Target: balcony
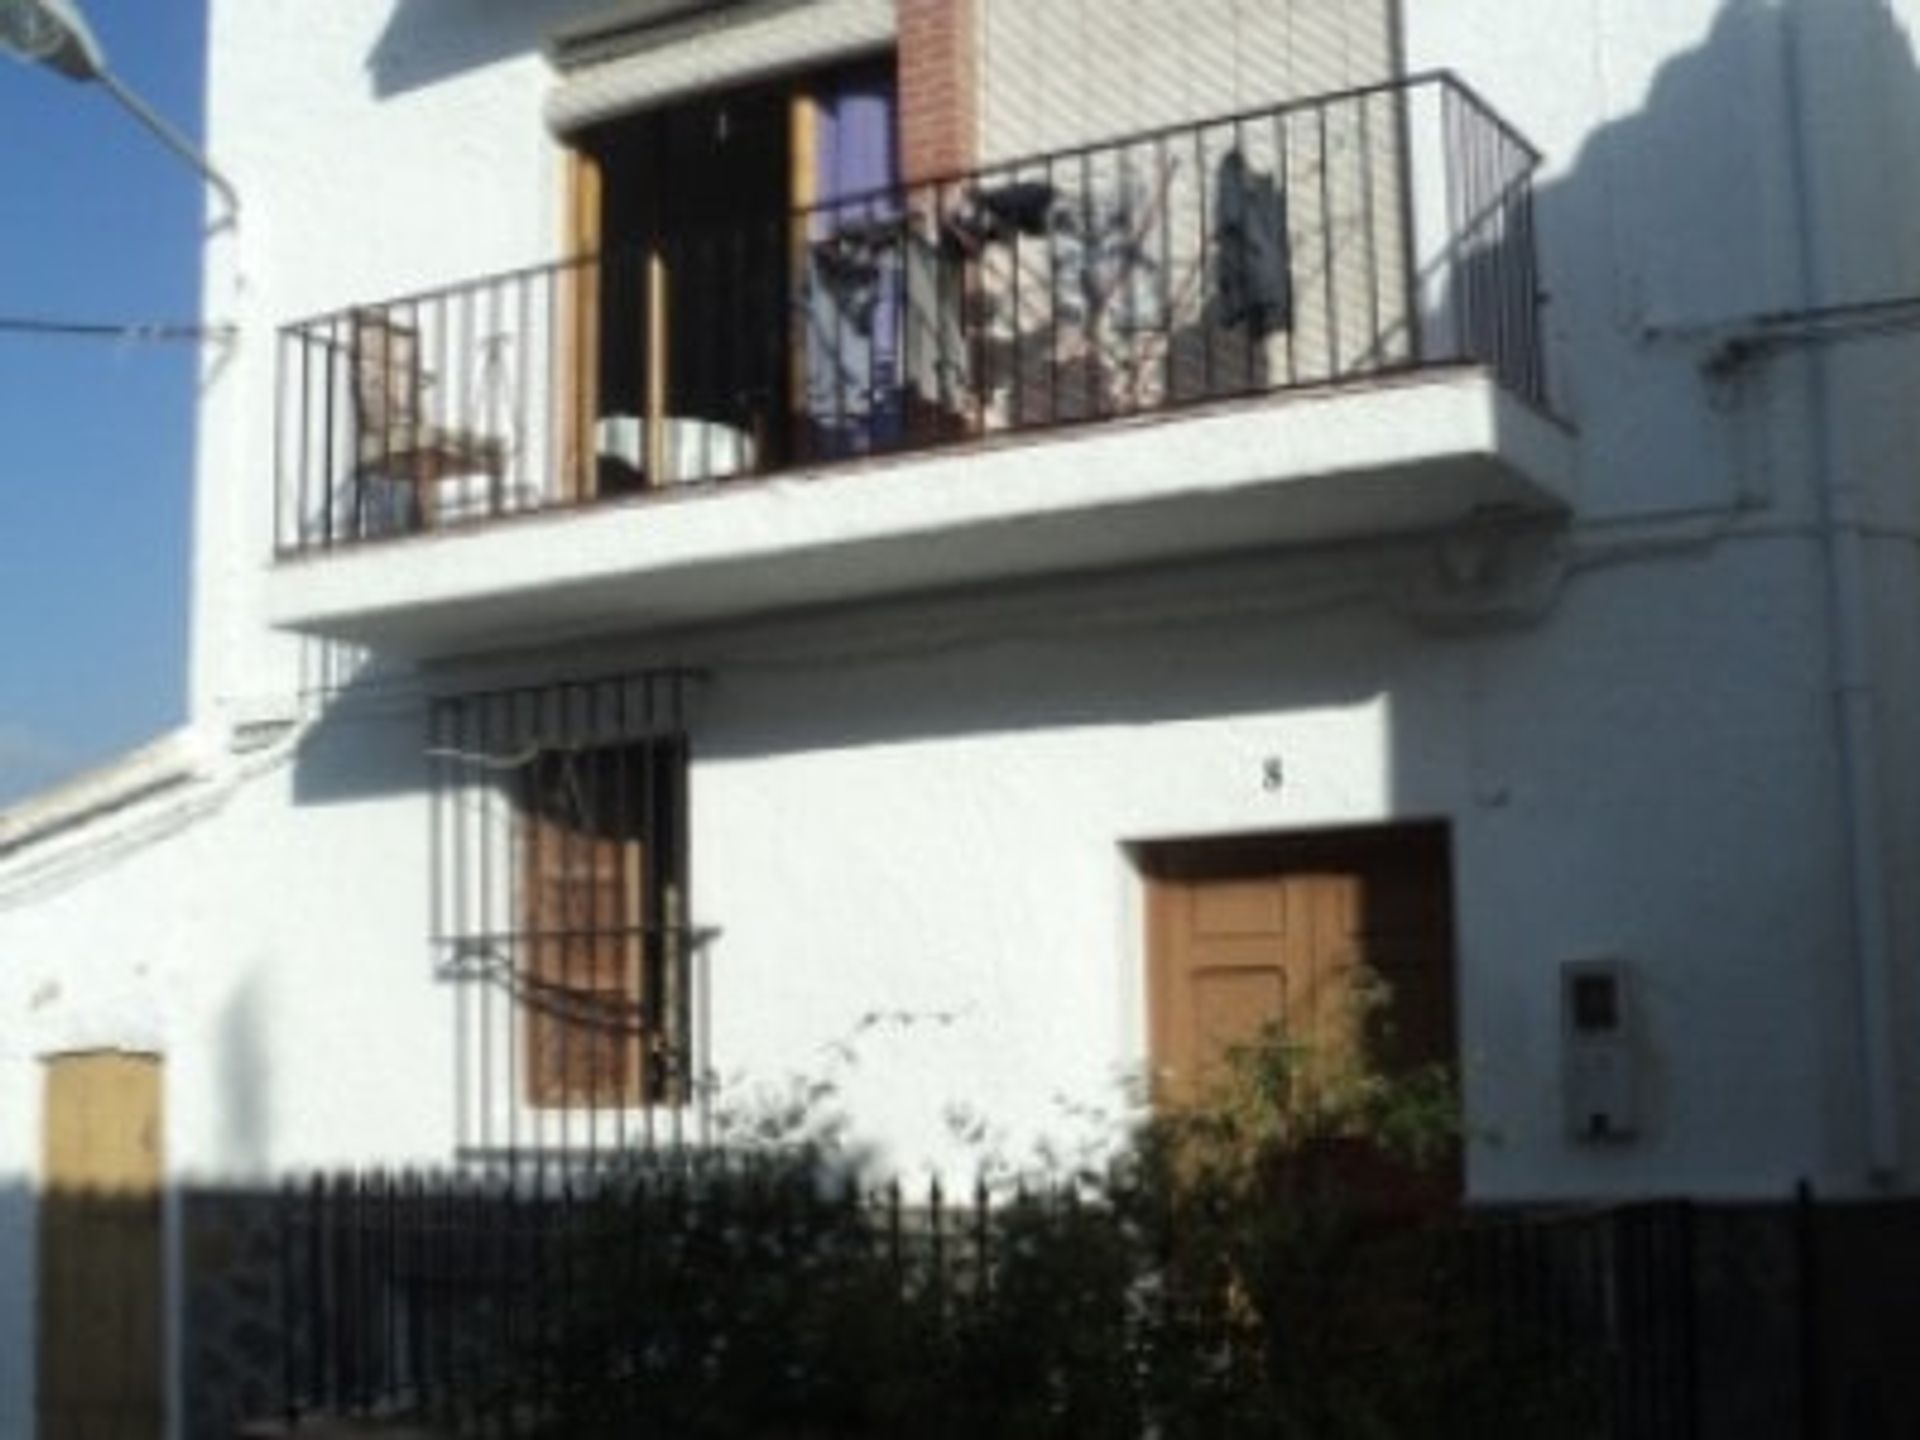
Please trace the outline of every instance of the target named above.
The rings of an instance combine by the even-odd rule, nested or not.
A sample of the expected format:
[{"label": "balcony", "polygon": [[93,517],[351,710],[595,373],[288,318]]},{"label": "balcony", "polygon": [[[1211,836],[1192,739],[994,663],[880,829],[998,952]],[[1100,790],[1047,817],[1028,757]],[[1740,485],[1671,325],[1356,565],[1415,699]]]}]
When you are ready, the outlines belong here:
[{"label": "balcony", "polygon": [[280,338],[272,619],[280,627],[422,656],[593,630],[638,630],[941,587],[1437,528],[1486,512],[1558,511],[1568,504],[1572,439],[1546,411],[1532,214],[1533,150],[1456,78],[1439,74],[1133,136],[712,230],[651,229],[596,254],[348,310],[289,327]]}]

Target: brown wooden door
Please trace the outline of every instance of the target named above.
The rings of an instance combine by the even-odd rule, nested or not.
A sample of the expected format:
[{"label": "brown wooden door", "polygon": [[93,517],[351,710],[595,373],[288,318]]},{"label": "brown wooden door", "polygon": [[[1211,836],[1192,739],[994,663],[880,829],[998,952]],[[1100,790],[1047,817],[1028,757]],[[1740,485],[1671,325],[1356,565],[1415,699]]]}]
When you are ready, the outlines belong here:
[{"label": "brown wooden door", "polygon": [[1450,870],[1445,830],[1438,826],[1402,826],[1310,836],[1207,841],[1154,847],[1148,852],[1150,1045],[1157,1097],[1165,1104],[1200,1099],[1220,1077],[1226,1052],[1274,1021],[1302,1048],[1304,1078],[1349,1065],[1394,1075],[1456,1061]]},{"label": "brown wooden door", "polygon": [[152,1440],[163,1433],[161,1207],[161,1062],[154,1056],[94,1053],[62,1056],[48,1062],[45,1079],[44,1185],[40,1196],[38,1314],[38,1440]]}]

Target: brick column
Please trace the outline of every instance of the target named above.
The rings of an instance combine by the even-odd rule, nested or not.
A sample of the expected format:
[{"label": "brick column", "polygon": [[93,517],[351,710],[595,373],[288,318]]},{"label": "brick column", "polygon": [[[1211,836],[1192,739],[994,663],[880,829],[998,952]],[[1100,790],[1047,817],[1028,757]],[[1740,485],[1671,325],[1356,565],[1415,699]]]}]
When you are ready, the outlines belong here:
[{"label": "brick column", "polygon": [[903,180],[910,183],[971,168],[976,160],[978,83],[975,0],[896,0],[898,21],[899,100]]}]

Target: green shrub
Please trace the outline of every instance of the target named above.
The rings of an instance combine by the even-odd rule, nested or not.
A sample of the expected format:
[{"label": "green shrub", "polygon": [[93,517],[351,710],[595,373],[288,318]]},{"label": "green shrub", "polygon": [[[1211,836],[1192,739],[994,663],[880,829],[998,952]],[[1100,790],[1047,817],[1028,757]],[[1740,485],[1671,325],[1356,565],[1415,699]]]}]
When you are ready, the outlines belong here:
[{"label": "green shrub", "polygon": [[1219,1080],[1199,1101],[1142,1123],[1110,1170],[1037,1176],[990,1208],[920,1210],[854,1190],[821,1137],[839,1129],[786,1113],[748,1154],[621,1176],[576,1206],[561,1251],[571,1301],[500,1372],[552,1435],[782,1440],[874,1436],[1217,1440],[1257,1436],[1315,1440],[1590,1433],[1593,1391],[1499,1335],[1468,1282],[1459,1223],[1435,1198],[1453,1186],[1459,1108],[1449,1076],[1433,1071],[1389,1080],[1318,1062],[1272,1031],[1232,1053]]}]

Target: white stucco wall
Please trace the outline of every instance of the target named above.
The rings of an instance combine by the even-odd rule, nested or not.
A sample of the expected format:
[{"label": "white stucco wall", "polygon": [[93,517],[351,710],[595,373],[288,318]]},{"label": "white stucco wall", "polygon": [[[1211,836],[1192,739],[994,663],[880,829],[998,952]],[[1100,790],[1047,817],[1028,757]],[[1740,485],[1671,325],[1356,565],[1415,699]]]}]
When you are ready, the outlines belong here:
[{"label": "white stucco wall", "polygon": [[[1050,617],[1038,605],[933,660],[857,664],[769,650],[761,662],[719,663],[696,743],[696,913],[725,932],[716,957],[716,1037],[721,1065],[818,1067],[822,1040],[850,1032],[868,1010],[953,1014],[881,1042],[846,1081],[856,1110],[909,1161],[948,1104],[966,1101],[1007,1126],[1011,1148],[1058,1119],[1056,1098],[1102,1098],[1143,1059],[1143,920],[1125,842],[1435,816],[1454,826],[1466,1078],[1477,1135],[1470,1179],[1481,1196],[1626,1193],[1658,1188],[1776,1194],[1811,1156],[1830,1153],[1826,1182],[1845,1185],[1858,1102],[1842,999],[1811,966],[1753,965],[1750,956],[1831,953],[1839,934],[1831,851],[1778,845],[1779,834],[1831,833],[1816,616],[1783,598],[1747,645],[1728,646],[1733,595],[1775,592],[1810,556],[1792,540],[1713,563],[1681,560],[1631,586],[1582,582],[1543,632],[1444,641],[1368,610],[1323,617],[1285,579],[1242,577],[1235,603],[1110,629]],[[1645,1140],[1618,1150],[1587,1150],[1564,1141],[1558,1091],[1558,962],[1595,954],[1628,958],[1647,987],[1649,1120]],[[1260,785],[1264,758],[1282,757],[1290,781],[1278,795]]]},{"label": "white stucco wall", "polygon": [[[1853,1184],[1857,1097],[1843,972],[1813,963],[1841,949],[1830,790],[1817,609],[1805,601],[1812,546],[1793,536],[1576,580],[1548,626],[1446,638],[1389,613],[1370,592],[1368,560],[1253,562],[1154,581],[687,639],[673,653],[710,671],[693,711],[693,920],[721,931],[711,950],[712,1067],[732,1085],[833,1074],[861,1138],[889,1165],[968,1173],[980,1159],[945,1135],[947,1109],[964,1104],[992,1121],[1013,1156],[1063,1119],[1063,1101],[1114,1105],[1144,1059],[1143,922],[1129,842],[1430,817],[1453,825],[1464,1061],[1477,1137],[1470,1179],[1481,1195],[1779,1191],[1805,1169],[1830,1186]],[[337,704],[283,764],[268,766],[183,834],[0,912],[1,980],[20,1058],[78,1044],[157,1045],[168,1062],[168,1156],[182,1177],[244,1182],[303,1166],[448,1159],[454,1136],[455,992],[430,973],[425,728],[416,700],[395,693]],[[1634,1146],[1594,1151],[1563,1140],[1557,1089],[1557,964],[1597,953],[1630,959],[1647,986],[1649,1130]],[[848,1070],[830,1050],[876,1013]],[[1284,761],[1286,787],[1264,788],[1266,759]]]},{"label": "white stucco wall", "polygon": [[211,319],[240,322],[244,334],[231,354],[212,358],[202,400],[194,584],[193,702],[201,708],[239,699],[268,703],[302,683],[298,647],[261,627],[259,582],[273,548],[272,481],[276,331],[314,314],[556,258],[562,245],[560,153],[540,117],[553,76],[538,47],[549,25],[596,8],[592,0],[448,11],[416,0],[343,0],[316,10],[215,0],[209,5],[207,143],[244,198],[241,225],[210,244],[204,304]]},{"label": "white stucco wall", "polygon": [[[1554,405],[1578,426],[1578,512],[1560,538],[1568,573],[1485,624],[1397,605],[1438,562],[1420,545],[1257,556],[1188,574],[1129,576],[624,643],[599,637],[579,672],[674,662],[711,671],[693,723],[693,918],[712,926],[712,1066],[740,1084],[829,1071],[878,1162],[967,1173],[980,1157],[948,1135],[950,1106],[975,1110],[1014,1157],[1078,1102],[1110,1104],[1144,1048],[1141,899],[1129,842],[1422,817],[1451,824],[1473,1192],[1483,1197],[1783,1192],[1802,1175],[1833,1191],[1867,1186],[1865,1113],[1817,477],[1853,486],[1865,513],[1905,1160],[1919,1156],[1920,761],[1908,739],[1920,725],[1920,490],[1912,476],[1916,343],[1901,336],[1827,350],[1826,405],[1804,352],[1781,352],[1728,388],[1707,384],[1700,364],[1754,315],[1919,288],[1911,48],[1916,6],[1714,4],[1707,0],[1405,4],[1407,65],[1459,70],[1547,155],[1537,206]],[[167,1058],[169,1162],[182,1177],[243,1180],[311,1164],[448,1159],[456,1126],[454,997],[430,972],[421,703],[403,674],[334,700],[297,694],[316,656],[267,628],[274,327],[316,311],[550,258],[558,245],[559,158],[539,119],[553,79],[536,47],[544,27],[595,2],[449,8],[423,0],[334,0],[322,9],[215,0],[208,144],[244,195],[241,227],[212,244],[207,309],[245,332],[208,370],[202,410],[193,705],[216,750],[230,720],[300,711],[310,726],[286,761],[220,760],[193,825],[32,890],[5,889],[27,860],[0,860],[0,1206],[36,1173],[39,1056],[72,1044],[156,1045]],[[1629,1146],[1578,1147],[1560,1133],[1557,965],[1597,954],[1629,960],[1643,989],[1647,1133]],[[0,1435],[24,1423],[32,1237],[0,1212]],[[1817,242],[1803,243],[1785,65],[1800,68]],[[554,648],[527,662],[548,675],[574,663]]]},{"label": "white stucco wall", "polygon": [[[1454,817],[1462,927],[1481,935],[1524,920],[1529,939],[1470,949],[1467,1008],[1531,1038],[1480,1063],[1475,1097],[1493,1109],[1552,1084],[1550,958],[1564,951],[1655,950],[1653,1013],[1717,1035],[1743,1005],[1817,1017],[1823,1056],[1746,1136],[1710,1110],[1726,1086],[1660,1080],[1670,1131],[1618,1156],[1579,1155],[1554,1141],[1550,1106],[1504,1118],[1474,1175],[1492,1190],[1782,1182],[1784,1159],[1844,1169],[1855,1121],[1850,976],[1819,957],[1847,953],[1826,691],[1829,678],[1806,361],[1787,354],[1716,391],[1699,367],[1731,325],[1797,303],[1811,262],[1830,298],[1903,284],[1902,249],[1858,239],[1912,227],[1915,195],[1846,159],[1869,124],[1896,113],[1912,68],[1900,25],[1877,8],[1603,2],[1543,16],[1518,0],[1401,6],[1406,67],[1457,70],[1546,154],[1537,203],[1554,403],[1579,429],[1575,555],[1598,561],[1533,628],[1461,641],[1362,629],[1349,647],[1372,683],[1324,682],[1343,703],[1298,707],[1279,682],[1257,725],[1233,708],[1143,730],[1082,696],[1067,723],[984,720],[962,735],[941,715],[971,690],[930,659],[886,692],[916,719],[886,741],[841,748],[770,726],[762,755],[733,755],[730,733],[797,712],[773,680],[719,666],[698,770],[695,876],[704,917],[728,929],[715,954],[716,1042],[727,1065],[774,1055],[794,1066],[867,1009],[941,1010],[954,987],[999,989],[1030,926],[1063,952],[1058,981],[1105,997],[1008,1012],[1006,1039],[942,1042],[966,1088],[1032,1093],[1028,1073],[1083,1079],[1137,1056],[1137,929],[1121,841],[1168,834],[1422,814]],[[296,647],[261,624],[271,326],[316,310],[549,257],[558,242],[559,153],[539,123],[554,78],[536,52],[542,28],[588,4],[465,13],[351,0],[294,25],[272,6],[215,4],[211,140],[248,199],[240,236],[216,256],[209,307],[236,306],[251,326],[238,357],[209,384],[204,419],[199,699],[274,706],[301,663]],[[1020,12],[996,2],[981,12],[986,130],[1014,149],[1045,99],[1148,106],[1131,124],[1207,110],[1204,75],[1232,71],[1234,105],[1279,97],[1299,74],[1365,80],[1380,62],[1376,22],[1297,3],[1227,62],[1142,9],[1098,16],[1065,1]],[[421,961],[407,857],[423,842],[422,794],[397,777],[340,801],[250,799],[296,851],[324,835],[329,867],[353,866],[375,832],[388,863],[354,889],[387,912],[356,922],[311,899],[312,922],[363,924],[352,943]],[[840,816],[829,832],[856,837],[913,773],[930,789],[922,848],[875,856],[882,873],[949,875],[948,883],[838,899],[775,816]],[[1901,479],[1910,409],[1893,403],[1911,355],[1888,341],[1870,373],[1848,372],[1836,460],[1874,494],[1888,525],[1910,524],[1915,487]],[[1226,806],[1169,803],[1146,777],[1244,766],[1269,729],[1320,756],[1344,803]],[[1021,66],[1067,39],[1080,64],[1131,26],[1159,37],[1149,78],[1125,91],[1025,84]],[[1890,539],[1875,569],[1888,729],[1918,705],[1900,614],[1914,582],[1913,544]],[[1777,954],[1779,888],[1744,883],[1752,869],[1792,868],[1802,892],[1801,944],[1771,963],[1757,995],[1741,947],[1701,937],[1710,927]],[[354,720],[322,725],[330,769],[407,776],[399,720],[377,753]],[[1799,232],[1790,65],[1799,65],[1824,248],[1811,259]],[[272,1048],[276,1101],[307,1116],[289,1147],[339,1123],[344,1091],[308,1099],[303,1062]],[[1218,619],[1197,622],[1178,648],[1185,666],[1279,665]],[[747,981],[800,932],[837,958],[846,994],[799,981],[811,967]],[[1031,792],[1049,859],[954,839],[998,834],[997,814]],[[1913,767],[1888,743],[1890,843],[1913,854]],[[1705,685],[1719,689],[1675,702],[1676,735],[1647,736],[1629,696]],[[273,948],[268,997],[343,1004]],[[1526,789],[1478,773],[1508,760],[1550,778],[1551,802],[1484,801]],[[1648,909],[1634,897],[1668,867],[1664,888],[1719,897],[1711,927],[1679,901]],[[1688,813],[1673,855],[1644,844],[1634,825],[1661,807]],[[1414,736],[1429,762],[1422,790],[1407,789],[1394,736]],[[976,933],[958,968],[910,934]],[[1125,741],[1114,777],[1051,780]],[[1686,1056],[1745,1060],[1761,1046],[1688,1038]],[[1269,621],[1273,656],[1313,632]],[[1084,1016],[1067,1035],[1030,1017],[1052,1010]],[[852,696],[817,700],[825,734]],[[1913,917],[1898,899],[1901,952],[1911,959]],[[908,1090],[879,1086],[900,1125]],[[1561,867],[1531,886],[1518,881],[1553,855]],[[990,1083],[975,1056],[1004,1044]],[[1226,28],[1253,23],[1222,0]],[[1848,66],[1875,54],[1867,85]],[[1122,645],[1159,645],[1153,625]]]}]

